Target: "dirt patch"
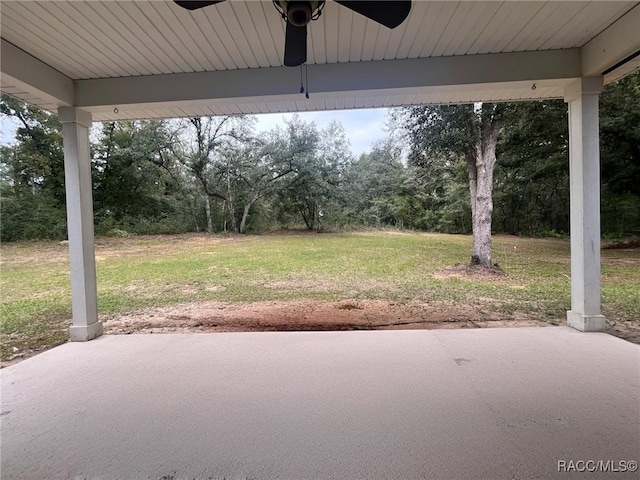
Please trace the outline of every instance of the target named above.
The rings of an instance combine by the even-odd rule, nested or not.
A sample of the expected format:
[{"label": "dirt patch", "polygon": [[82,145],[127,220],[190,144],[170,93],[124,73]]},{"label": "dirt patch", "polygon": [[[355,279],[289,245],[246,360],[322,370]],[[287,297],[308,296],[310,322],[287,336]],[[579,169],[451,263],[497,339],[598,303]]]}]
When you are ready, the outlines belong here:
[{"label": "dirt patch", "polygon": [[213,302],[175,306],[112,316],[104,319],[105,332],[114,334],[180,332],[286,331],[368,330],[397,329],[478,328],[516,326],[544,326],[549,325],[523,313],[511,315],[484,312],[471,306],[443,302],[398,304],[394,302],[350,300],[339,302],[305,301],[284,302],[259,302],[248,304]]},{"label": "dirt patch", "polygon": [[[385,301],[349,299],[337,302],[315,301],[311,300],[259,302],[251,303],[208,302],[150,309],[123,314],[102,317],[105,334],[160,333],[249,332],[268,331],[328,331],[418,329],[450,329],[504,327],[544,327],[552,324],[535,319],[535,315],[519,312],[510,314],[485,311],[481,307],[450,302],[421,302],[397,303]],[[613,323],[605,330],[610,334],[640,345],[640,322]],[[2,368],[23,360],[54,346],[57,342],[35,349],[22,351],[9,360],[1,362]],[[564,318],[558,318],[554,324],[564,324]],[[68,326],[63,326],[65,334]]]},{"label": "dirt patch", "polygon": [[610,334],[636,344],[640,344],[640,320],[633,322],[626,322],[622,323],[618,322],[610,322],[605,331]]},{"label": "dirt patch", "polygon": [[635,238],[625,239],[616,241],[606,242],[605,243],[602,248],[606,250],[619,249],[640,249],[640,236]]},{"label": "dirt patch", "polygon": [[452,278],[452,277],[464,279],[488,281],[503,279],[507,277],[507,273],[498,267],[488,268],[480,265],[468,264],[458,264],[442,268],[433,274],[433,278],[441,279]]}]

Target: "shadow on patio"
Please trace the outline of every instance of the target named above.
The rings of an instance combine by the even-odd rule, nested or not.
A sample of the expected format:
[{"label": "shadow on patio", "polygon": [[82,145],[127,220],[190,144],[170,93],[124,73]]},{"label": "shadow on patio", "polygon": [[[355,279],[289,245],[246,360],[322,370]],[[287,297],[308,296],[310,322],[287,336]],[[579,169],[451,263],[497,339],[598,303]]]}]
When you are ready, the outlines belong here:
[{"label": "shadow on patio", "polygon": [[[105,336],[87,343],[68,343],[2,370],[2,479],[418,479],[537,479],[583,477],[585,473],[569,473],[573,467],[599,469],[588,478],[636,478],[631,461],[640,461],[640,347],[603,333],[581,333],[565,327],[502,329],[200,334]],[[605,464],[578,463],[603,460]]]}]

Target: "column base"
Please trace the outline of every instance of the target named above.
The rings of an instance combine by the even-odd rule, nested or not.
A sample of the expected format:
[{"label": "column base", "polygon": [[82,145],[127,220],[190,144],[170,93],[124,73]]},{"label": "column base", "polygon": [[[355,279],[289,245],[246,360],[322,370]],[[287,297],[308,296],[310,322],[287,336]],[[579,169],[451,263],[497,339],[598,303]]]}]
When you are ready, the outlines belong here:
[{"label": "column base", "polygon": [[606,326],[606,320],[604,316],[600,315],[585,315],[571,311],[567,311],[567,324],[568,326],[583,332],[601,332],[605,330]]},{"label": "column base", "polygon": [[70,327],[70,341],[88,341],[93,339],[102,335],[103,331],[103,327],[102,322],[98,321],[98,322],[85,326],[74,326]]}]

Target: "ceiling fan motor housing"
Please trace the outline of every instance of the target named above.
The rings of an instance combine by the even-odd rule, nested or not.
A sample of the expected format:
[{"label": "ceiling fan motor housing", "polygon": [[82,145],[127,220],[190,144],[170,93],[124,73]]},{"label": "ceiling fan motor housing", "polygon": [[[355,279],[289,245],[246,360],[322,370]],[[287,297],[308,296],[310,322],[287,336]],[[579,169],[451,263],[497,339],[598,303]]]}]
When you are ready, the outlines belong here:
[{"label": "ceiling fan motor housing", "polygon": [[293,0],[289,1],[279,1],[280,5],[286,13],[287,22],[297,27],[302,27],[307,25],[315,17],[315,13],[318,9],[321,3],[325,3],[318,1],[306,1]]}]

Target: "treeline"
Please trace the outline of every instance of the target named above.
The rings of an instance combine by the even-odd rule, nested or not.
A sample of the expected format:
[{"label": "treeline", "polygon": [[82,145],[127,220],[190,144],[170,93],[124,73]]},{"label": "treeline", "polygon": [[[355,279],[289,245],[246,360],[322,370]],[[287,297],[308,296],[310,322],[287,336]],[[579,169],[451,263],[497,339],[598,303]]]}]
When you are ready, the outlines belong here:
[{"label": "treeline", "polygon": [[[440,107],[410,107],[391,112],[389,117],[390,137],[356,159],[351,152],[347,133],[339,122],[322,129],[297,117],[268,132],[256,132],[254,117],[209,117],[174,120],[99,123],[92,132],[92,163],[96,233],[100,235],[148,234],[198,232],[258,232],[280,228],[336,229],[387,226],[439,232],[470,233],[471,219],[468,176],[464,160],[426,148],[438,139],[420,134],[419,125]],[[505,104],[505,119],[498,138],[494,188],[493,232],[533,236],[568,234],[569,222],[569,186],[567,107],[560,100]],[[0,106],[3,115],[12,117],[19,123],[14,143],[0,147],[1,240],[5,241],[66,237],[62,128],[55,116],[3,95]],[[602,230],[604,235],[617,236],[640,233],[640,74],[635,74],[607,87],[601,96]]]}]

